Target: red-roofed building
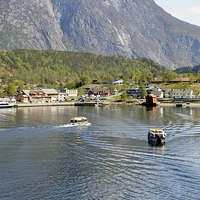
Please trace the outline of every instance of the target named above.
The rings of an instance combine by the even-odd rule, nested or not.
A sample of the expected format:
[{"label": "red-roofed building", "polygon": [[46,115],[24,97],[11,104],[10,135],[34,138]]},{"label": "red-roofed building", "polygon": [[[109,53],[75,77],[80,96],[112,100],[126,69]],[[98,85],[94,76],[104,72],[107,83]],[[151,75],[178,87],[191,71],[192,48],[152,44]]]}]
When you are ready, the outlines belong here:
[{"label": "red-roofed building", "polygon": [[181,82],[185,83],[189,83],[190,82],[190,78],[179,78],[171,80],[168,82],[173,83],[181,83]]}]

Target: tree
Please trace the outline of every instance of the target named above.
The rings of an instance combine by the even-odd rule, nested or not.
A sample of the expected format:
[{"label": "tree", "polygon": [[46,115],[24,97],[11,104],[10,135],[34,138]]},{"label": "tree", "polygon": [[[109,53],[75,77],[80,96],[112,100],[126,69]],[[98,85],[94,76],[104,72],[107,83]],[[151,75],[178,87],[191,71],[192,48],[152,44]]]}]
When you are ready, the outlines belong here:
[{"label": "tree", "polygon": [[110,76],[109,75],[108,80],[110,83],[111,85],[114,81],[114,77],[112,76]]},{"label": "tree", "polygon": [[142,82],[146,82],[146,77],[145,72],[142,72],[141,78]]},{"label": "tree", "polygon": [[168,72],[165,78],[168,80],[172,80],[171,74],[172,73]]},{"label": "tree", "polygon": [[14,84],[13,83],[9,83],[7,87],[7,93],[10,95],[14,95],[16,92],[16,88]]},{"label": "tree", "polygon": [[123,79],[125,84],[128,83],[129,79],[130,78],[126,75],[122,75],[122,79]]},{"label": "tree", "polygon": [[110,85],[109,88],[112,95],[114,94],[116,89],[114,85]]},{"label": "tree", "polygon": [[8,71],[7,71],[3,74],[2,79],[2,80],[4,83],[8,83],[8,80],[10,76]]},{"label": "tree", "polygon": [[139,78],[137,74],[134,79],[136,85],[137,83],[138,85]]},{"label": "tree", "polygon": [[23,90],[24,88],[23,84],[21,83],[20,82],[18,89],[19,90]]},{"label": "tree", "polygon": [[2,70],[1,63],[1,59],[0,61],[0,78],[2,75]]},{"label": "tree", "polygon": [[121,96],[121,100],[124,101],[128,100],[127,99],[127,95],[126,92],[123,92]]},{"label": "tree", "polygon": [[177,74],[176,72],[172,72],[171,75],[172,79],[176,79],[178,75]]},{"label": "tree", "polygon": [[169,94],[170,98],[173,98],[174,94],[172,90]]},{"label": "tree", "polygon": [[82,88],[79,88],[78,93],[79,95],[83,95],[86,94],[86,89]]},{"label": "tree", "polygon": [[65,87],[69,89],[74,89],[75,87],[75,82],[70,82],[68,83],[67,83]]},{"label": "tree", "polygon": [[146,87],[145,87],[142,83],[141,88],[140,94],[141,98],[145,98],[147,95]]},{"label": "tree", "polygon": [[80,80],[83,86],[84,85],[88,83],[90,83],[90,77],[88,76],[81,76]]},{"label": "tree", "polygon": [[196,78],[194,75],[195,74],[190,74],[189,76],[190,80],[190,84],[194,83],[194,82]]}]

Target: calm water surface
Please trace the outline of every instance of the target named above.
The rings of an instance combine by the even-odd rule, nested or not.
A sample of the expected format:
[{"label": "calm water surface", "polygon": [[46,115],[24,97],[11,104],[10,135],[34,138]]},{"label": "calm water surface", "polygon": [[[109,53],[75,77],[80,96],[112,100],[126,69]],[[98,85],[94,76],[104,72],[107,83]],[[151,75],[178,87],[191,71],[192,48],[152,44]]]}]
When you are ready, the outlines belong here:
[{"label": "calm water surface", "polygon": [[[0,199],[200,199],[200,108],[190,108],[158,107],[153,109],[137,106],[107,106],[103,108],[89,107],[58,107],[21,108],[1,109],[0,114]],[[154,127],[162,128],[167,134],[165,146],[152,146],[148,144],[147,137],[148,130]],[[83,127],[71,127],[67,124],[73,116],[86,116],[92,125]]]}]

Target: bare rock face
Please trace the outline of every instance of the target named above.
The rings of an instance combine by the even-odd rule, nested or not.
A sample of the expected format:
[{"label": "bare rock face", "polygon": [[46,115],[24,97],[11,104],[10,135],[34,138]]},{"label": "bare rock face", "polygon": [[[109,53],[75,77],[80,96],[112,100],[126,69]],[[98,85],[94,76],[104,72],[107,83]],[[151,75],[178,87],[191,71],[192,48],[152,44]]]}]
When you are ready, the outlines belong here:
[{"label": "bare rock face", "polygon": [[155,4],[154,0],[16,0],[0,0],[0,46],[5,49],[23,48],[32,49],[70,51],[89,52],[97,54],[124,56],[132,58],[147,57],[171,69],[180,67],[200,64],[200,27],[183,22],[173,17]]}]

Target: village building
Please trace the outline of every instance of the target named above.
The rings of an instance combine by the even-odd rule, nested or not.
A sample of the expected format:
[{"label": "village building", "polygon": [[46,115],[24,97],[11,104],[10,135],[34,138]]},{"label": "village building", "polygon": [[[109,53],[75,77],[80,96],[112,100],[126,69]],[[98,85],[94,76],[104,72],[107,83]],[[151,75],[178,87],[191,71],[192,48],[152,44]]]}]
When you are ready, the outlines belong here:
[{"label": "village building", "polygon": [[110,84],[110,81],[108,80],[102,80],[101,84],[106,84],[104,85]]},{"label": "village building", "polygon": [[197,93],[193,93],[192,98],[200,99],[200,93],[198,91]]},{"label": "village building", "polygon": [[59,93],[58,97],[58,101],[65,101],[70,97],[77,97],[78,95],[78,90],[70,90],[67,88],[58,88],[57,91]]},{"label": "village building", "polygon": [[168,82],[173,83],[182,83],[180,82],[186,83],[190,83],[190,78],[178,78],[176,79],[171,80]]},{"label": "village building", "polygon": [[163,98],[163,93],[161,89],[159,89],[157,90],[151,91],[151,94],[155,95],[157,99],[159,99]]},{"label": "village building", "polygon": [[130,97],[137,98],[140,94],[140,87],[129,87],[131,88],[126,88],[125,91],[128,97]]},{"label": "village building", "polygon": [[58,101],[58,92],[54,89],[41,89],[37,90],[22,90],[17,92],[15,96],[15,99],[18,101],[24,102],[39,103],[50,103]]},{"label": "village building", "polygon": [[98,96],[96,95],[105,96],[110,96],[110,91],[107,87],[101,88],[96,87],[94,88],[90,88],[89,92],[88,93],[89,96],[92,95]]},{"label": "village building", "polygon": [[[153,94],[158,98],[163,98],[163,93],[160,87],[158,87],[154,85],[147,85],[145,86],[147,93],[147,95],[152,94]],[[141,88],[142,87],[129,87],[131,88],[127,88],[125,89],[127,96],[131,97],[136,98],[140,96]]]},{"label": "village building", "polygon": [[123,85],[124,83],[123,79],[115,79],[115,81],[111,84],[116,85]]},{"label": "village building", "polygon": [[163,83],[164,82],[163,79],[161,79],[155,78],[155,79],[151,81],[151,83],[156,84]]},{"label": "village building", "polygon": [[30,101],[29,98],[29,91],[31,90],[20,90],[22,91],[18,91],[15,95],[15,99],[18,101],[25,102],[29,102]]},{"label": "village building", "polygon": [[131,79],[130,78],[128,82],[130,86],[131,85],[135,85],[136,84],[135,81],[134,81]]},{"label": "village building", "polygon": [[99,84],[99,80],[92,80],[92,84]]},{"label": "village building", "polygon": [[171,98],[169,97],[173,98],[178,99],[184,98],[187,99],[191,99],[193,97],[193,93],[191,89],[167,89],[165,92],[165,98]]},{"label": "village building", "polygon": [[156,104],[158,101],[155,95],[153,94],[149,94],[146,98],[146,103],[149,104]]}]

